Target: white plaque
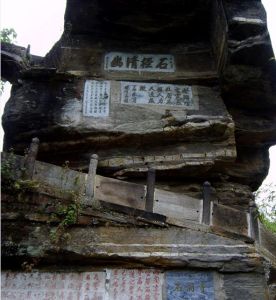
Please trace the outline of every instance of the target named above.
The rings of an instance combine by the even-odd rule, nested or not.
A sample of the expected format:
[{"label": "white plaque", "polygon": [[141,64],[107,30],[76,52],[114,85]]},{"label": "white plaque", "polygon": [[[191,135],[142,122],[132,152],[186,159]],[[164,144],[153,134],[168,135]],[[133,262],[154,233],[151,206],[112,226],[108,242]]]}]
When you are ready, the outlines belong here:
[{"label": "white plaque", "polygon": [[106,272],[100,272],[70,273],[38,273],[40,272],[25,273],[3,272],[1,275],[1,298],[4,300],[22,300],[26,299],[31,300],[38,300],[42,299],[53,300],[64,300],[95,299],[103,300],[105,295],[105,282]]},{"label": "white plaque", "polygon": [[34,272],[28,273],[3,271],[1,274],[1,299],[6,300],[101,300],[160,300],[165,299],[169,300],[184,299],[214,299],[214,291],[213,274],[210,272],[199,272],[187,270],[162,272],[161,270],[145,269],[107,269],[102,271],[74,273],[56,272]]},{"label": "white plaque", "polygon": [[196,109],[195,104],[193,99],[192,90],[191,86],[182,85],[166,84],[147,83],[129,82],[125,82],[121,81],[121,103],[131,105],[157,105],[176,106],[187,109]]},{"label": "white plaque", "polygon": [[85,116],[100,117],[105,117],[109,116],[109,112],[110,90],[110,82],[108,81],[104,81],[86,80],[84,89],[83,108],[83,115]]},{"label": "white plaque", "polygon": [[114,52],[110,52],[105,55],[104,65],[104,69],[108,71],[126,71],[149,72],[175,72],[175,63],[173,55],[165,54],[138,54],[128,53]]},{"label": "white plaque", "polygon": [[143,300],[162,300],[162,287],[164,278],[164,274],[157,270],[140,270],[134,269],[130,270],[122,269],[112,270],[110,279],[109,290],[109,299],[116,300],[134,300],[138,299]]},{"label": "white plaque", "polygon": [[42,299],[53,300],[102,300],[106,299],[113,300],[134,300],[138,299],[145,300],[162,300],[162,289],[164,281],[164,273],[158,270],[140,270],[134,269],[130,270],[122,269],[115,269],[101,272],[65,273],[34,272],[30,273],[6,272],[1,272],[1,295],[3,300],[38,300]]}]

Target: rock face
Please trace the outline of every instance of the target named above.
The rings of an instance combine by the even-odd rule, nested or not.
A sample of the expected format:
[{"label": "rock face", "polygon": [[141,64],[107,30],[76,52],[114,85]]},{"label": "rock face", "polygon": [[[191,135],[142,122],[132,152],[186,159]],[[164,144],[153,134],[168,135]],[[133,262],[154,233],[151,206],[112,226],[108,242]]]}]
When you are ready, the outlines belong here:
[{"label": "rock face", "polygon": [[[85,0],[80,7],[75,1],[68,1],[65,17],[65,30],[61,39],[38,65],[32,64],[22,69],[19,82],[15,80],[11,98],[7,105],[3,119],[5,131],[5,149],[12,147],[22,154],[32,137],[37,136],[41,141],[39,159],[59,164],[69,159],[73,168],[85,168],[92,152],[100,155],[99,171],[109,176],[141,177],[149,163],[156,168],[161,181],[169,177],[182,182],[202,178],[220,182],[224,176],[235,182],[248,185],[254,189],[261,183],[268,170],[267,148],[275,142],[275,90],[272,83],[275,76],[275,63],[266,25],[265,13],[260,1],[246,1],[241,5],[233,1],[191,1],[139,3],[126,4],[122,1],[113,1],[109,3]],[[110,80],[111,86],[108,115],[101,117],[86,116],[84,112],[84,89],[86,80]],[[163,99],[158,98],[157,83],[165,85],[174,84],[191,87],[193,103],[189,107],[181,105],[164,105]],[[146,82],[148,91],[152,88],[157,105],[141,103],[125,106],[122,86],[126,82]],[[126,59],[124,68],[107,66],[107,60],[117,58],[111,54],[119,53],[118,59]],[[165,69],[154,69],[154,63],[151,59],[158,59],[158,54]],[[173,70],[166,70],[168,55],[173,58]],[[137,69],[137,63],[143,64],[151,62],[151,69]],[[3,69],[3,75],[9,77],[8,70]],[[163,92],[164,100],[169,92]]]},{"label": "rock face", "polygon": [[[87,0],[81,1],[67,0],[64,34],[44,58],[34,57],[24,48],[2,44],[2,76],[13,83],[12,94],[6,106],[3,118],[6,151],[12,147],[16,154],[23,154],[33,137],[38,137],[40,141],[38,160],[61,166],[67,160],[71,169],[87,171],[91,153],[99,156],[97,172],[111,187],[100,200],[109,201],[120,194],[112,180],[119,179],[134,183],[131,197],[135,198],[135,186],[144,184],[149,169],[156,170],[155,204],[161,215],[177,214],[179,219],[186,212],[178,209],[180,199],[190,199],[202,203],[202,182],[209,181],[212,185],[212,216],[214,232],[201,226],[199,231],[186,223],[167,222],[165,228],[149,228],[139,221],[132,224],[129,216],[107,219],[83,216],[70,230],[71,241],[57,249],[47,239],[53,226],[48,216],[41,217],[38,211],[30,217],[21,204],[17,204],[22,210],[23,221],[9,199],[5,202],[3,226],[7,232],[3,238],[4,255],[7,259],[7,267],[22,263],[22,257],[39,259],[49,265],[59,262],[62,266],[70,261],[76,266],[82,263],[105,266],[110,262],[121,267],[192,268],[211,268],[218,272],[223,289],[223,297],[216,291],[216,299],[237,299],[241,298],[266,299],[267,286],[263,275],[266,269],[264,256],[275,262],[269,245],[264,245],[269,254],[261,254],[253,244],[252,235],[248,234],[252,228],[248,224],[249,201],[252,205],[252,191],[259,187],[269,168],[268,147],[276,142],[276,66],[266,23],[266,14],[260,1],[254,0],[201,0],[105,1]],[[20,225],[23,231],[19,236],[13,231]],[[34,204],[41,197],[33,195]],[[223,237],[228,231],[235,235]],[[100,189],[101,185],[96,183],[95,190]],[[171,255],[171,249],[175,249],[175,255]],[[48,207],[40,207],[41,212]]]}]

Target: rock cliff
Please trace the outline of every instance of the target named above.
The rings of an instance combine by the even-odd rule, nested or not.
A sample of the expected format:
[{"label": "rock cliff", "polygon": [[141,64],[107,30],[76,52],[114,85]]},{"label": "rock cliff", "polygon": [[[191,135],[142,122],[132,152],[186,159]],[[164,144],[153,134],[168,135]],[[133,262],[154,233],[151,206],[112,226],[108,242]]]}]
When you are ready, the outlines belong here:
[{"label": "rock cliff", "polygon": [[[24,203],[14,201],[8,193],[4,196],[3,247],[8,267],[20,264],[26,258],[41,259],[41,265],[66,264],[78,265],[85,263],[90,265],[136,267],[212,269],[220,274],[224,296],[217,299],[238,299],[239,292],[231,291],[230,286],[236,286],[238,291],[251,299],[265,299],[267,288],[263,273],[273,278],[273,267],[267,265],[276,259],[266,245],[266,250],[258,250],[257,237],[247,233],[253,230],[248,219],[252,208],[252,191],[256,190],[266,175],[269,167],[268,148],[276,142],[276,64],[267,28],[265,10],[259,0],[192,0],[126,1],[68,0],[65,15],[64,34],[45,57],[32,56],[25,48],[2,43],[2,76],[13,83],[11,96],[5,108],[3,123],[5,134],[4,149],[13,148],[17,155],[22,155],[33,137],[38,137],[40,141],[37,159],[44,162],[42,170],[45,178],[51,177],[48,163],[61,166],[68,160],[70,169],[87,172],[91,154],[98,154],[97,173],[103,181],[94,188],[106,191],[93,195],[100,200],[114,203],[108,209],[113,210],[124,202],[119,186],[127,186],[122,195],[128,194],[135,203],[150,170],[156,171],[154,207],[160,209],[152,212],[169,218],[175,215],[179,221],[154,223],[149,227],[139,219],[132,220],[130,210],[113,213],[109,211],[99,212],[95,207],[89,208],[93,213],[84,214],[70,228],[71,241],[55,247],[48,238],[55,223],[49,215],[50,211],[43,213],[56,197],[44,190],[26,198]],[[199,216],[202,211],[202,185],[206,180],[212,183],[212,224],[204,226]],[[183,222],[189,211],[187,199],[194,199],[197,222],[192,224]],[[246,288],[242,288],[233,276],[244,280]],[[16,214],[16,206],[20,207],[21,215]],[[47,200],[37,195],[47,193]],[[143,192],[140,201],[145,200]]]}]

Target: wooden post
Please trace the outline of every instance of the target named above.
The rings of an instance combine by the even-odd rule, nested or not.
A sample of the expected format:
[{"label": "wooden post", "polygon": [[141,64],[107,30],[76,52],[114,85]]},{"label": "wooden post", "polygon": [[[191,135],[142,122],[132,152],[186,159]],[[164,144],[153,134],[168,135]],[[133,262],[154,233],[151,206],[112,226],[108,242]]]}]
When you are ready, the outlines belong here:
[{"label": "wooden post", "polygon": [[249,205],[250,225],[250,236],[257,242],[259,242],[259,234],[258,217],[258,212],[257,207],[255,201],[250,201]]},{"label": "wooden post", "polygon": [[147,183],[146,198],[146,202],[145,207],[146,211],[151,212],[153,212],[154,194],[155,184],[156,172],[154,168],[149,168],[147,176]]},{"label": "wooden post", "polygon": [[95,179],[98,162],[98,155],[96,154],[92,154],[91,157],[90,161],[88,174],[87,178],[86,187],[85,193],[87,198],[93,199],[94,195],[94,191]]},{"label": "wooden post", "polygon": [[211,185],[207,180],[203,185],[203,201],[202,218],[202,223],[207,224],[205,225],[210,225],[211,209]]},{"label": "wooden post", "polygon": [[32,179],[35,165],[35,163],[38,151],[39,145],[39,139],[37,138],[33,138],[29,149],[27,155],[26,155],[24,164],[25,170],[25,179]]}]

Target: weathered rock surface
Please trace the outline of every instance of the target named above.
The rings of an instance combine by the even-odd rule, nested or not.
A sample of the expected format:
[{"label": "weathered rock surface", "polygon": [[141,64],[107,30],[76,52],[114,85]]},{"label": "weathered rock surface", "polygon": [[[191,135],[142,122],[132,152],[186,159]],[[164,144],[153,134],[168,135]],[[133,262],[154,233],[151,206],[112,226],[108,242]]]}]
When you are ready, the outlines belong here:
[{"label": "weathered rock surface", "polygon": [[148,266],[161,267],[193,267],[214,268],[226,272],[242,272],[257,271],[262,272],[262,258],[256,254],[254,247],[239,242],[217,237],[213,234],[201,234],[196,231],[180,229],[157,230],[153,229],[131,229],[119,227],[95,228],[86,229],[82,228],[72,228],[67,230],[71,240],[63,245],[52,245],[49,239],[50,230],[56,228],[45,225],[28,226],[24,225],[14,236],[15,229],[20,223],[10,221],[4,224],[7,230],[3,239],[2,250],[5,257],[5,267],[17,266],[27,257],[42,259],[46,263],[56,262],[65,263],[78,263],[103,264],[109,261],[109,264],[119,264],[131,267]]},{"label": "weathered rock surface", "polygon": [[188,1],[183,2],[178,0],[173,3],[167,0],[147,2],[148,1],[133,1],[131,4],[124,1],[83,1],[81,9],[77,2],[73,0],[67,2],[67,7],[65,15],[66,22],[70,24],[70,29],[73,36],[77,34],[103,37],[126,40],[146,40],[151,43],[157,41],[180,41],[194,39],[205,39],[208,35],[208,25],[211,17],[209,13],[212,6],[212,1],[208,0]]},{"label": "weathered rock surface", "polygon": [[1,42],[1,75],[2,79],[10,81],[12,83],[16,83],[21,76],[22,72],[24,72],[36,65],[41,65],[43,62],[43,58],[35,55],[31,55],[30,48],[26,48],[11,44],[3,42]]},{"label": "weathered rock surface", "polygon": [[[164,3],[126,4],[122,2],[100,3],[85,1],[80,9],[73,0],[68,2],[65,18],[65,30],[61,39],[41,63],[40,67],[30,68],[20,73],[20,84],[14,85],[12,96],[6,108],[3,120],[5,131],[5,148],[13,147],[22,154],[33,135],[41,139],[40,158],[47,161],[61,164],[65,160],[70,160],[75,168],[83,167],[92,152],[100,155],[100,172],[114,176],[136,177],[147,170],[147,164],[151,163],[159,170],[160,176],[193,176],[202,175],[211,179],[221,177],[221,172],[242,184],[248,184],[255,189],[267,173],[268,163],[261,163],[269,145],[275,142],[274,118],[275,92],[272,82],[275,76],[275,61],[271,60],[273,54],[267,30],[265,13],[259,1],[238,3],[234,1],[207,1]],[[199,111],[154,106],[133,106],[120,104],[119,85],[118,80],[188,84],[192,84]],[[110,51],[130,53],[169,53],[175,57],[176,71],[171,73],[137,72],[120,72],[104,70],[103,56]],[[110,116],[104,119],[84,117],[82,113],[84,83],[87,78],[99,80],[104,79],[112,80]],[[237,163],[233,164],[236,156],[235,141],[237,145]],[[221,89],[218,83],[220,77],[222,81]],[[223,99],[230,114],[223,106]],[[50,154],[55,151],[55,158]],[[128,40],[127,46],[123,41]]]},{"label": "weathered rock surface", "polygon": [[[220,284],[220,288],[214,288],[218,299],[239,299],[240,294],[245,297],[249,295],[253,299],[267,299],[268,288],[269,284],[269,292],[273,297],[273,268],[267,271],[267,261],[256,249],[252,241],[242,241],[230,236],[223,236],[221,232],[214,229],[210,232],[207,227],[202,226],[197,228],[172,226],[161,229],[158,225],[148,224],[139,221],[130,215],[117,214],[113,211],[100,212],[93,208],[86,207],[78,216],[77,224],[72,224],[63,231],[58,242],[53,234],[58,227],[61,221],[57,218],[58,206],[65,203],[60,199],[52,199],[44,195],[26,195],[19,197],[9,196],[3,197],[2,214],[2,268],[11,269],[18,272],[21,267],[30,267],[32,273],[49,271],[52,273],[56,271],[87,272],[97,269],[101,270],[107,266],[112,269],[118,267],[127,269],[142,268],[155,268],[163,271],[175,269],[190,270],[205,272],[213,271],[216,275],[215,287]],[[20,209],[19,213],[13,213],[15,208]],[[220,221],[227,221],[224,214]],[[264,275],[266,271],[269,281],[267,282]]]},{"label": "weathered rock surface", "polygon": [[[265,299],[275,294],[275,239],[261,227],[255,232],[252,201],[252,191],[258,187],[267,173],[269,165],[268,148],[276,142],[276,66],[266,24],[266,15],[260,0],[237,0],[135,1],[115,0],[109,1],[67,0],[64,34],[44,58],[33,57],[25,48],[2,44],[2,76],[13,83],[12,93],[3,117],[6,151],[12,146],[17,154],[23,154],[34,136],[40,139],[38,158],[44,163],[35,162],[33,179],[48,183],[39,190],[17,195],[3,194],[2,219],[2,261],[4,268],[19,268],[22,263],[34,260],[40,270],[46,266],[59,269],[67,265],[74,269],[84,264],[88,267],[122,266],[127,268],[196,269],[212,269],[218,276],[217,285],[221,284],[222,296],[217,295],[217,299]],[[99,155],[98,168],[94,186],[96,199],[102,204],[98,207],[86,206],[56,242],[62,221],[58,206],[70,207],[70,193],[78,191],[82,198],[87,179],[86,174],[65,170],[72,178],[64,180],[61,169],[47,163],[61,165],[68,159],[70,168],[87,170],[90,157],[95,153]],[[89,80],[92,91],[104,80],[109,88],[104,96],[108,100],[107,111],[97,116],[89,108],[89,93],[85,87]],[[144,93],[144,84],[159,94],[162,83],[168,99],[172,86],[179,97],[179,87],[187,90],[184,104],[165,102],[161,94],[158,104]],[[150,167],[156,170],[156,187],[154,191],[152,215],[154,220],[141,217],[146,207],[145,179]],[[203,224],[202,184],[210,180],[211,226]],[[126,101],[130,87],[142,89],[133,103]],[[156,58],[160,62],[149,71],[142,63],[152,64]],[[79,185],[73,187],[72,177],[77,176]],[[170,70],[161,63],[170,59]],[[121,182],[110,177],[122,179],[129,182]]]}]

